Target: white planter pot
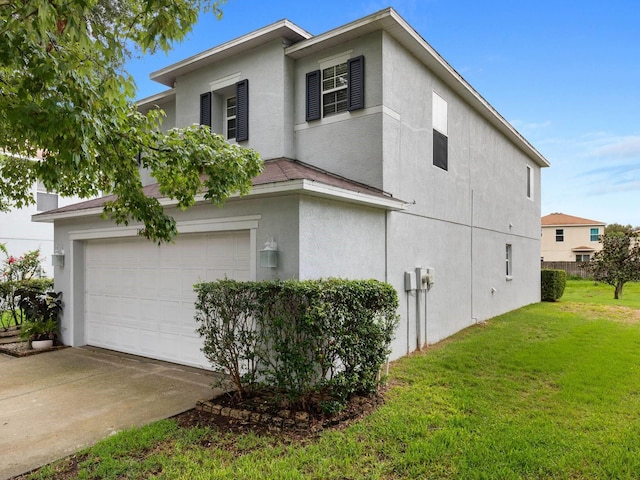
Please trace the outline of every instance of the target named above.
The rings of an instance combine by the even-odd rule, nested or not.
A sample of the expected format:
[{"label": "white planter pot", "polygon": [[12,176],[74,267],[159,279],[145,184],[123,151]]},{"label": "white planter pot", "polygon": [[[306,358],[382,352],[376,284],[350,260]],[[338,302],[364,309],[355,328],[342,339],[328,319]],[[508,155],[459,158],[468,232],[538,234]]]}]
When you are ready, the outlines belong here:
[{"label": "white planter pot", "polygon": [[35,350],[39,350],[51,348],[53,345],[53,340],[49,339],[45,340],[33,340],[31,343],[33,349]]}]

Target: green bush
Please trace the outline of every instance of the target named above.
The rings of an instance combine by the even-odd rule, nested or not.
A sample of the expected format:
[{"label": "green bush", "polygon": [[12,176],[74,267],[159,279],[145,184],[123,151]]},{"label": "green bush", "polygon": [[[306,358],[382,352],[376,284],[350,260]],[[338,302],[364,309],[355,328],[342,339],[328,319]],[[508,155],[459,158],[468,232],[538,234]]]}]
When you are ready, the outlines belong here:
[{"label": "green bush", "polygon": [[541,297],[542,301],[555,301],[562,297],[565,289],[567,277],[565,270],[549,269],[541,269]]},{"label": "green bush", "polygon": [[378,386],[380,369],[387,356],[397,322],[398,299],[395,290],[388,284],[374,280],[360,281],[329,279],[325,280],[255,282],[239,282],[228,280],[199,284],[195,286],[198,297],[196,304],[196,319],[199,323],[198,331],[204,338],[203,351],[215,369],[230,375],[240,394],[246,394],[261,383],[267,384],[304,408],[312,397],[320,397],[328,406],[332,402],[343,402],[356,393],[372,393]]}]

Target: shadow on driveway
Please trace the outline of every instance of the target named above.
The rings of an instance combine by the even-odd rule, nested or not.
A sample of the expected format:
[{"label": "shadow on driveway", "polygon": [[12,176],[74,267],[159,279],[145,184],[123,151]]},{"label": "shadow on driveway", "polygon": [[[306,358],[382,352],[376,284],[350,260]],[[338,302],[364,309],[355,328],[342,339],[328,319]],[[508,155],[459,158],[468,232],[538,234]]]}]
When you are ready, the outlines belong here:
[{"label": "shadow on driveway", "polygon": [[16,358],[0,355],[0,480],[10,478],[71,454],[123,429],[142,425],[183,412],[194,407],[197,400],[210,398],[218,393],[211,388],[215,373],[90,347],[70,348],[28,357]]}]

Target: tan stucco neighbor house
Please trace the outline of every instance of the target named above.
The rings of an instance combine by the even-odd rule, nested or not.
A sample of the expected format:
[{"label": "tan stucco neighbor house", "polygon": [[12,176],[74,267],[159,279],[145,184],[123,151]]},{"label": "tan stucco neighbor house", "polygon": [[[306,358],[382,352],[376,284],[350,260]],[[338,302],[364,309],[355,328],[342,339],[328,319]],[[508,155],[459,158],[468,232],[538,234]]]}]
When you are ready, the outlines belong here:
[{"label": "tan stucco neighbor house", "polygon": [[[400,296],[400,321],[391,349],[392,359],[445,338],[466,327],[521,306],[540,301],[540,172],[549,162],[390,7],[330,31],[315,36],[285,19],[152,73],[151,77],[168,89],[139,102],[140,110],[161,107],[166,114],[162,129],[202,124],[233,142],[256,149],[265,161],[265,171],[254,179],[252,191],[244,197],[232,197],[222,209],[200,198],[193,207],[184,212],[167,198],[160,201],[176,221],[179,234],[174,243],[160,247],[137,236],[139,225],[120,226],[101,218],[103,198],[36,215],[35,220],[54,223],[56,244],[65,250],[64,265],[55,267],[55,286],[66,298],[60,334],[65,345],[90,345],[195,366],[207,366],[194,319],[194,283],[227,277],[239,280],[342,278],[383,280],[392,284]],[[262,262],[267,245],[277,244],[277,263]],[[159,196],[154,178],[145,178],[145,193]]]},{"label": "tan stucco neighbor house", "polygon": [[562,213],[552,213],[541,218],[542,235],[541,248],[541,260],[547,262],[580,262],[589,261],[595,252],[601,250],[602,246],[599,242],[599,238],[604,232],[606,224],[602,222],[569,215]]}]

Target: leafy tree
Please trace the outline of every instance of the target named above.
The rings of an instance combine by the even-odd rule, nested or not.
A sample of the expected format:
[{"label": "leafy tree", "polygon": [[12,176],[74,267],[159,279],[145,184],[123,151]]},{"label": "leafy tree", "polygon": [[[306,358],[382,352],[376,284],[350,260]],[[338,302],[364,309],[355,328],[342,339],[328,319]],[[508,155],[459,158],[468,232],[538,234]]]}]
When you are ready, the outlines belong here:
[{"label": "leafy tree", "polygon": [[[137,221],[145,224],[140,234],[157,242],[170,240],[176,233],[175,221],[165,213],[159,202],[143,195],[138,160],[158,181],[161,195],[177,200],[178,207],[185,209],[192,205],[198,192],[220,206],[233,192],[248,193],[252,178],[261,171],[262,165],[257,152],[227,142],[207,128],[194,126],[162,132],[160,126],[164,113],[158,109],[142,115],[135,107],[135,80],[123,70],[125,60],[134,54],[152,53],[159,49],[166,51],[190,31],[202,9],[221,17],[220,1],[200,0],[28,0],[23,1],[0,0],[0,153],[0,206],[1,211],[34,203],[31,191],[35,181],[40,180],[46,188],[62,195],[87,197],[112,192],[118,198],[106,204],[103,215],[121,224]],[[43,161],[33,161],[39,154]]]},{"label": "leafy tree", "polygon": [[592,272],[595,279],[615,287],[614,298],[619,299],[625,283],[631,281],[640,281],[640,235],[636,232],[629,231],[624,233],[615,232],[606,234],[600,237],[600,241],[603,245],[602,250],[595,253],[591,261],[586,264],[586,268]]},{"label": "leafy tree", "polygon": [[606,234],[613,233],[625,233],[629,232],[633,230],[633,226],[629,224],[628,225],[624,225],[616,223],[606,225],[604,233]]}]

